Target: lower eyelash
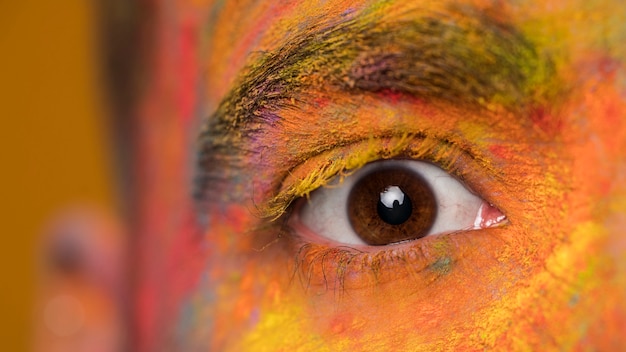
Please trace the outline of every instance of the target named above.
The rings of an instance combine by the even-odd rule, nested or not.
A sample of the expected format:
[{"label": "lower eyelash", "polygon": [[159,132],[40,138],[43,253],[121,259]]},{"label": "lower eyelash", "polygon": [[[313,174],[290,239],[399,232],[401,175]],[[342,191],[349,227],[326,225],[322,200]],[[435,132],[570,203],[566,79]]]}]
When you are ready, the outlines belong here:
[{"label": "lower eyelash", "polygon": [[306,290],[318,293],[329,291],[340,292],[371,288],[395,280],[404,280],[414,278],[416,283],[429,285],[451,271],[460,257],[462,244],[456,242],[463,239],[464,233],[453,233],[444,235],[434,236],[391,246],[387,249],[374,252],[366,252],[346,246],[340,247],[334,247],[306,242],[300,239],[296,234],[292,233],[295,265],[293,276],[293,280],[298,280]]}]

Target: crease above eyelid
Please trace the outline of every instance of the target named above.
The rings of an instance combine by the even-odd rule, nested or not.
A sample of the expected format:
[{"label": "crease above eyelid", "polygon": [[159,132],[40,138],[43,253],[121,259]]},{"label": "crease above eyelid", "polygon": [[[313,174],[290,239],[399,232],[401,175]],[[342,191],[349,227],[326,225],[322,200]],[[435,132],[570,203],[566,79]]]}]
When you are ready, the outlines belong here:
[{"label": "crease above eyelid", "polygon": [[291,168],[279,183],[279,187],[275,196],[264,202],[260,208],[262,218],[275,220],[282,216],[293,200],[300,197],[305,197],[314,190],[327,184],[336,177],[344,177],[368,163],[377,160],[389,159],[400,156],[416,160],[425,160],[433,162],[439,165],[444,169],[464,181],[466,172],[458,167],[459,161],[466,159],[476,160],[485,171],[491,175],[496,175],[497,171],[492,168],[490,160],[477,150],[469,147],[466,141],[460,141],[453,137],[441,137],[422,133],[401,134],[394,136],[373,137],[356,141],[343,147],[334,148],[326,152],[314,156]]}]

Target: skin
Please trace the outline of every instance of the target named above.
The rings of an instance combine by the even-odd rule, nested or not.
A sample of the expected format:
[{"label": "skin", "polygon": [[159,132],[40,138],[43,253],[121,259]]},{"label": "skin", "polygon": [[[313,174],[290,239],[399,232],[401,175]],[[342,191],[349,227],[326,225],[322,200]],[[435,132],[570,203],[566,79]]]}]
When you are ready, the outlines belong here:
[{"label": "skin", "polygon": [[[352,350],[616,350],[625,343],[626,315],[626,136],[625,7],[617,1],[521,1],[508,3],[481,1],[446,2],[312,1],[275,4],[251,1],[232,2],[180,1],[159,12],[151,78],[137,109],[137,203],[131,259],[135,280],[131,293],[131,350],[319,351]],[[379,159],[408,158],[435,162],[508,218],[504,226],[429,236],[419,240],[382,247],[352,249],[307,234],[296,226],[301,199],[338,176]],[[350,69],[365,67],[359,54],[377,47],[367,44],[351,51],[357,27],[374,36],[386,25],[422,20],[427,16],[465,29],[457,44],[446,43],[439,55],[442,61],[454,59],[453,47],[473,49],[463,64],[449,66],[446,74],[492,76],[491,88],[462,93],[469,83],[422,91],[398,84],[400,77],[365,79]],[[325,49],[310,44],[329,30],[352,22],[332,38],[351,38],[320,60]],[[516,33],[485,46],[490,37],[477,29],[487,22],[496,33]],[[289,56],[302,51],[311,45],[313,55],[290,66]],[[398,36],[418,45],[420,38],[394,27]],[[489,57],[512,62],[510,71],[505,71]],[[505,45],[502,55],[489,56],[489,50]]]}]

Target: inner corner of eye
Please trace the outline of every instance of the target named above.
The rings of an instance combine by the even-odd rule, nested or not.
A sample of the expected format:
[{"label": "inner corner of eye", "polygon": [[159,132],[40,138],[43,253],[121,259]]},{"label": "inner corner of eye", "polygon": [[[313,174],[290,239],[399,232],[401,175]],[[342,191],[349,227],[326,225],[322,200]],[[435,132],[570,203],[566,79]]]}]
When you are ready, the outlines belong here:
[{"label": "inner corner of eye", "polygon": [[392,160],[376,161],[366,165],[331,187],[322,187],[312,192],[308,200],[298,208],[296,232],[305,239],[312,241],[325,241],[339,244],[377,246],[390,245],[439,234],[488,228],[498,226],[506,222],[506,217],[499,209],[468,190],[463,184],[443,169],[429,162],[413,160]]},{"label": "inner corner of eye", "polygon": [[481,229],[495,227],[504,225],[508,223],[508,219],[506,215],[499,209],[492,204],[484,201],[479,208],[474,224],[474,229]]}]

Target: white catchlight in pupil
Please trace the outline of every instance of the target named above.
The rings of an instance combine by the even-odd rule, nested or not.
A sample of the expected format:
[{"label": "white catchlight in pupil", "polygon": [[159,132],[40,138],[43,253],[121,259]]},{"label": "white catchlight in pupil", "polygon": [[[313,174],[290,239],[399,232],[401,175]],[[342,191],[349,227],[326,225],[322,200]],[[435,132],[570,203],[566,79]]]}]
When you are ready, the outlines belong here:
[{"label": "white catchlight in pupil", "polygon": [[380,193],[380,202],[388,208],[394,208],[394,201],[398,201],[398,205],[403,205],[405,195],[403,191],[397,186],[388,186],[384,191]]}]

